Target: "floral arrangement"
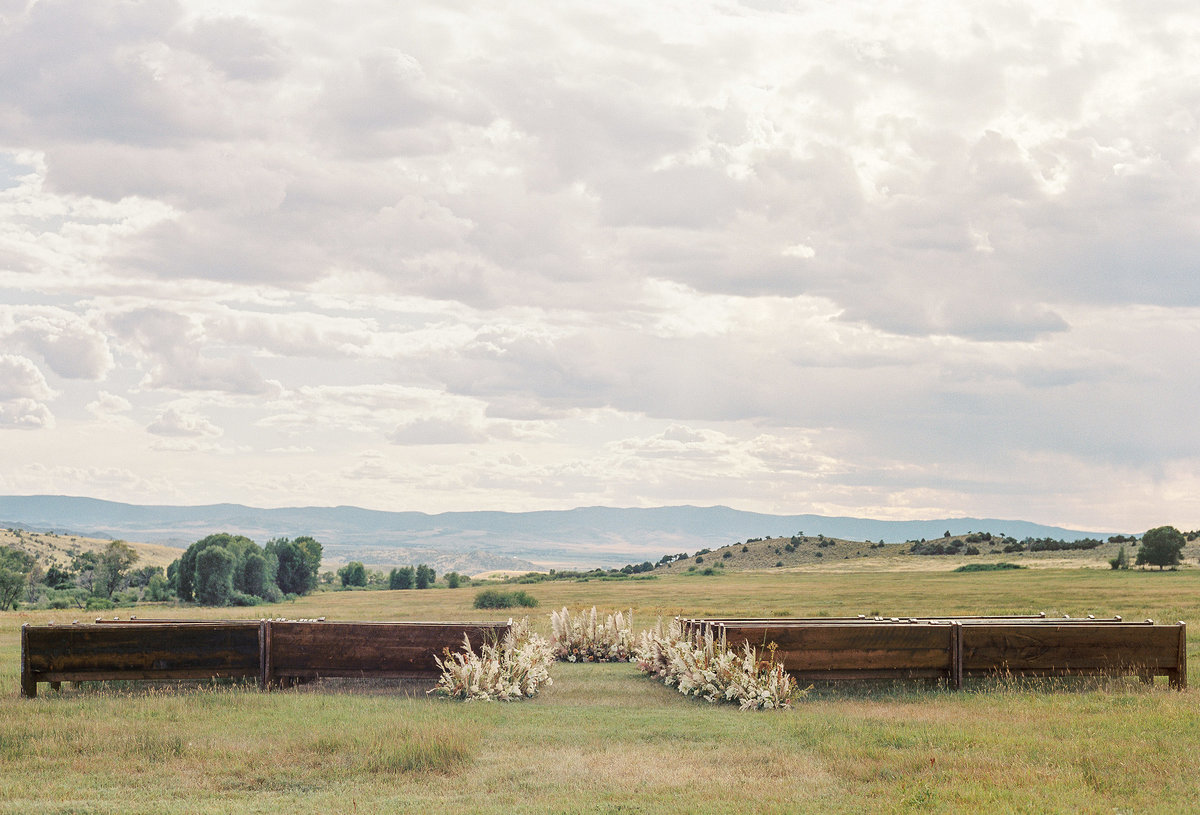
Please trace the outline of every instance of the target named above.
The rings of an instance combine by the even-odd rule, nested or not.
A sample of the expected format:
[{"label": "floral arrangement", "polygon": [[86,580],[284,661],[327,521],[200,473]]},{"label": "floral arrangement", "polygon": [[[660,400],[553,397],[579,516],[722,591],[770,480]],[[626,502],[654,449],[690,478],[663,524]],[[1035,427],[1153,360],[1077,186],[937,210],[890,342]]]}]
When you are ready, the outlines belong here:
[{"label": "floral arrangement", "polygon": [[551,613],[552,636],[550,642],[557,659],[570,662],[626,662],[631,660],[634,636],[632,630],[633,615],[632,610],[607,615],[602,621],[594,606],[590,612],[581,611],[573,617],[565,606],[561,611]]},{"label": "floral arrangement", "polygon": [[665,629],[660,619],[654,629],[641,632],[637,639],[634,658],[640,670],[687,695],[697,696],[711,702],[737,702],[742,709],[760,710],[791,707],[792,700],[807,692],[798,690],[794,680],[775,658],[773,645],[768,647],[768,657],[763,661],[748,642],[740,649],[729,649],[723,639],[715,641],[711,629],[694,637],[685,636],[678,620],[673,620]]},{"label": "floral arrangement", "polygon": [[527,618],[512,624],[509,631],[499,643],[485,643],[477,655],[464,635],[464,650],[452,654],[447,648],[444,653],[445,659],[434,657],[442,672],[436,686],[430,692],[461,700],[489,700],[510,701],[535,696],[542,685],[553,685],[548,668],[554,660],[554,654],[545,638],[533,633]]}]

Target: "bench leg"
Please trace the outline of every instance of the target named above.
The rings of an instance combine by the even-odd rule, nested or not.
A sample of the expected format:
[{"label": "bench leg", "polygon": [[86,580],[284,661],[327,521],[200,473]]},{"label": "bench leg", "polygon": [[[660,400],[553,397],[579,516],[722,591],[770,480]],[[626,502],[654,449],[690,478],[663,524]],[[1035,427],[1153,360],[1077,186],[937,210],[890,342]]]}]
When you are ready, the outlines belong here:
[{"label": "bench leg", "polygon": [[21,628],[21,663],[20,675],[21,691],[24,696],[28,698],[36,698],[37,694],[37,684],[32,675],[29,662],[27,624],[23,624]]}]

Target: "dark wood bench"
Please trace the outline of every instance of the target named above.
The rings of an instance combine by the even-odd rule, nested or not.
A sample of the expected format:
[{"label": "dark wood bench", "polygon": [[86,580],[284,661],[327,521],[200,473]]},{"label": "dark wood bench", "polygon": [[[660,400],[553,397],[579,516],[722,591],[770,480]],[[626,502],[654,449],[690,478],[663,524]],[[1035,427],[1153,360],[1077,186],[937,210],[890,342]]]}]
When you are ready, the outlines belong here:
[{"label": "dark wood bench", "polygon": [[[1039,622],[1049,619],[1043,612],[1035,615],[1004,615],[940,617],[891,617],[858,615],[854,617],[760,618],[677,618],[685,635],[691,636],[704,633],[706,626],[718,623],[730,625],[755,626],[775,626],[869,624],[884,623],[904,624],[908,623],[961,622],[968,624],[986,622]],[[1121,622],[1120,616],[1103,621]]]},{"label": "dark wood bench", "polygon": [[434,656],[442,657],[445,649],[455,652],[462,650],[465,636],[474,652],[478,652],[485,643],[498,642],[509,630],[511,623],[447,623],[295,622],[271,622],[268,628],[265,650],[264,682],[287,684],[294,680],[327,677],[397,678],[439,672]]},{"label": "dark wood bench", "polygon": [[1186,628],[1183,622],[1172,625],[1157,625],[1150,621],[1142,623],[1054,622],[1037,625],[996,624],[964,626],[962,633],[962,669],[965,676],[1008,675],[1026,676],[1115,675],[1137,675],[1150,682],[1154,676],[1166,676],[1171,687],[1182,690],[1187,684]]},{"label": "dark wood bench", "polygon": [[798,679],[938,678],[960,688],[964,676],[1067,676],[1136,675],[1149,682],[1155,676],[1166,676],[1172,688],[1187,687],[1186,624],[1158,625],[1152,621],[1126,622],[1117,619],[975,618],[898,618],[886,620],[725,620],[688,620],[685,630],[698,637],[708,633],[735,648],[747,642],[761,651],[774,644],[776,658]]},{"label": "dark wood bench", "polygon": [[21,691],[27,697],[36,697],[39,682],[48,682],[56,690],[62,681],[136,680],[183,680],[225,678],[256,678],[263,688],[323,677],[392,678],[434,673],[438,670],[433,656],[461,650],[465,638],[477,653],[484,643],[502,639],[512,622],[437,623],[433,622],[393,622],[383,623],[262,620],[206,622],[202,621],[141,620],[125,622],[106,621],[102,624],[21,626]]},{"label": "dark wood bench", "polygon": [[213,622],[150,626],[135,624],[22,626],[21,688],[24,696],[35,697],[38,682],[49,682],[55,689],[63,681],[193,679],[258,677],[261,672],[261,625],[257,622]]},{"label": "dark wood bench", "polygon": [[748,624],[728,622],[713,624],[713,638],[723,638],[728,646],[739,648],[747,642],[763,654],[772,644],[776,647],[774,655],[789,673],[802,680],[944,678],[954,681],[954,659],[960,627],[950,624],[905,624],[845,622],[838,623]]}]

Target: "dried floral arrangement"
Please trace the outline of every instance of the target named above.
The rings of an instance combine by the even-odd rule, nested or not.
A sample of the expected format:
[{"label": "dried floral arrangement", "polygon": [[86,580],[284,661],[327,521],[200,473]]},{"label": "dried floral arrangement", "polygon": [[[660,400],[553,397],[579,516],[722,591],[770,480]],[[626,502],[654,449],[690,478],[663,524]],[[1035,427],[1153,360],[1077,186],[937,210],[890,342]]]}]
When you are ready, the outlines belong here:
[{"label": "dried floral arrangement", "polygon": [[532,631],[529,622],[527,618],[513,623],[508,633],[497,643],[485,643],[476,654],[464,636],[464,649],[457,653],[445,652],[444,658],[435,658],[442,672],[435,688],[430,692],[461,700],[488,700],[511,701],[535,696],[541,687],[554,684],[548,672],[555,657],[547,640]]},{"label": "dried floral arrangement", "polygon": [[794,680],[775,657],[774,648],[769,646],[766,658],[762,660],[754,647],[745,642],[740,649],[730,649],[723,639],[714,640],[711,630],[695,637],[685,636],[679,622],[674,620],[664,627],[661,618],[654,629],[639,634],[634,651],[634,658],[640,670],[687,695],[696,696],[713,703],[722,702],[737,703],[743,709],[760,710],[791,707],[792,701],[807,692],[798,689]]},{"label": "dried floral arrangement", "polygon": [[631,660],[634,639],[632,610],[610,614],[601,619],[594,606],[589,612],[582,610],[573,616],[565,606],[561,611],[551,613],[551,645],[558,660],[572,662],[626,662]]}]

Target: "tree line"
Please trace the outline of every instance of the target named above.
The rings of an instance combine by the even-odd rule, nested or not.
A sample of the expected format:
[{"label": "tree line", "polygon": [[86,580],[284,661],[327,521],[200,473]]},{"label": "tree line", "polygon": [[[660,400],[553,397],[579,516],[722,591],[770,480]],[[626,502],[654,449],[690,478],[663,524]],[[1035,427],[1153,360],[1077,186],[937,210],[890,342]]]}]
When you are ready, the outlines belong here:
[{"label": "tree line", "polygon": [[[32,554],[14,546],[0,546],[0,611],[14,608],[19,604],[37,608],[73,608],[95,610],[132,606],[137,603],[178,600],[208,605],[257,605],[311,592],[317,586],[323,546],[310,536],[272,539],[264,548],[244,536],[221,533],[208,536],[192,544],[165,570],[158,566],[136,567],[140,555],[126,541],[114,540],[98,551],[73,551],[67,564],[55,561],[46,566]],[[22,530],[10,530],[21,542]]]},{"label": "tree line", "polygon": [[311,536],[272,539],[263,547],[245,536],[221,533],[208,536],[190,545],[181,557],[167,568],[167,581],[180,600],[215,606],[239,605],[244,606],[278,602],[287,597],[308,594],[317,587],[323,546]]}]

